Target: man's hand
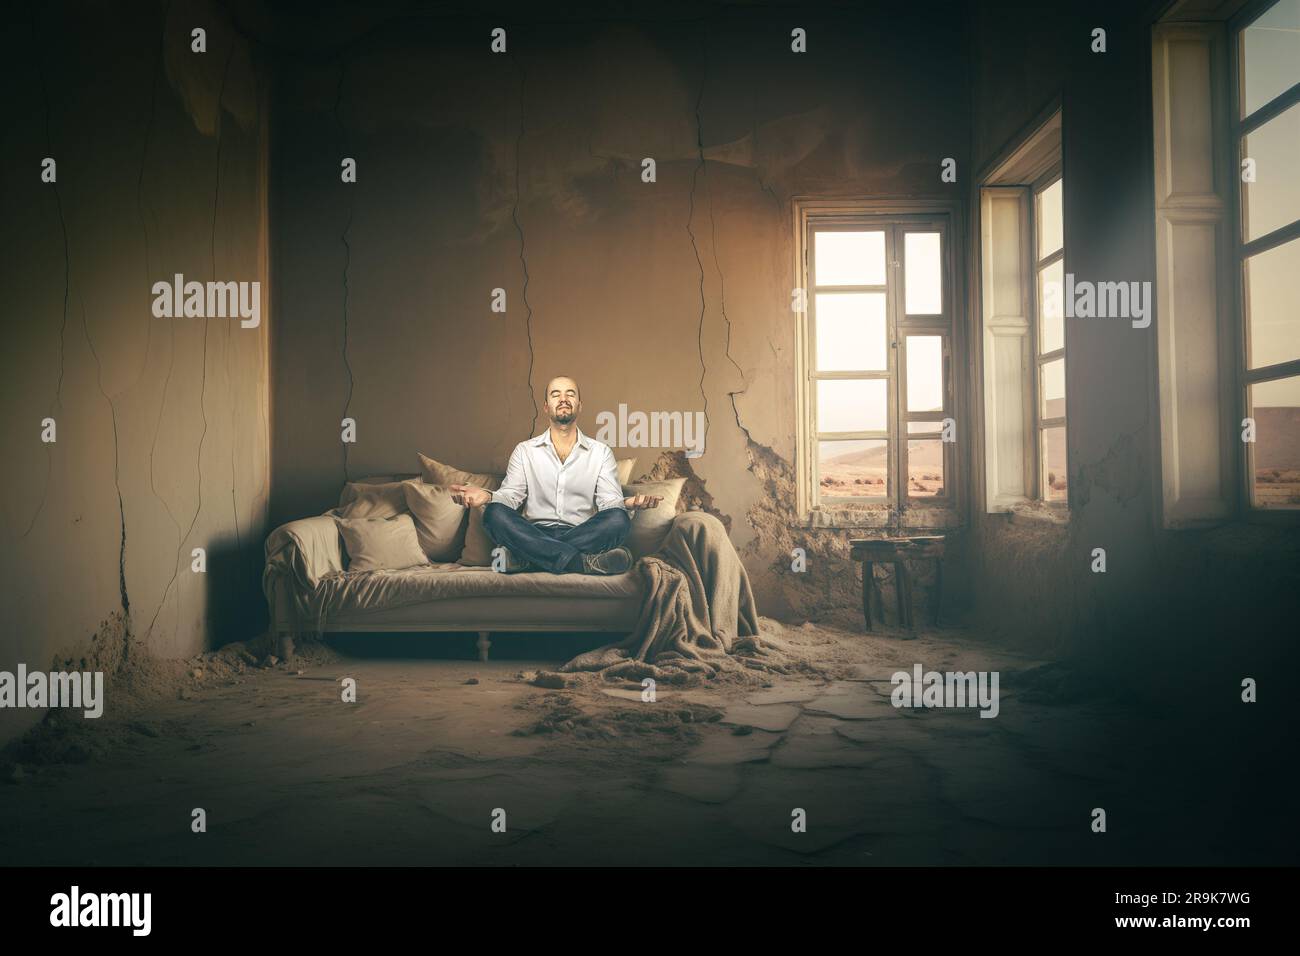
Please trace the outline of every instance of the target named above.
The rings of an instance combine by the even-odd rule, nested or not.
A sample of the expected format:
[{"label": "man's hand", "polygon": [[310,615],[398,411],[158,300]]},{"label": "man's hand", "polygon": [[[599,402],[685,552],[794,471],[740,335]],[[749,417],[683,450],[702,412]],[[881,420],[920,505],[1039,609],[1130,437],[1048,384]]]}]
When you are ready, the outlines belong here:
[{"label": "man's hand", "polygon": [[468,507],[484,505],[492,500],[492,493],[483,488],[466,484],[451,484],[450,488],[453,502]]},{"label": "man's hand", "polygon": [[633,511],[639,508],[648,509],[652,509],[658,506],[663,499],[662,496],[650,495],[636,495],[624,499],[624,505],[629,511]]}]

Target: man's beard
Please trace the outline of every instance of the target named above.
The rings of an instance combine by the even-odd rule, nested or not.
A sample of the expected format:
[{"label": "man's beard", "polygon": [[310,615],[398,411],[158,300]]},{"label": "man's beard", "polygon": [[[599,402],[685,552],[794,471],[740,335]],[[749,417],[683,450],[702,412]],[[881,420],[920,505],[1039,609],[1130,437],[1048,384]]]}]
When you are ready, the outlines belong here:
[{"label": "man's beard", "polygon": [[572,423],[576,417],[572,410],[564,410],[566,411],[556,412],[552,417],[552,421],[557,424],[566,425]]}]

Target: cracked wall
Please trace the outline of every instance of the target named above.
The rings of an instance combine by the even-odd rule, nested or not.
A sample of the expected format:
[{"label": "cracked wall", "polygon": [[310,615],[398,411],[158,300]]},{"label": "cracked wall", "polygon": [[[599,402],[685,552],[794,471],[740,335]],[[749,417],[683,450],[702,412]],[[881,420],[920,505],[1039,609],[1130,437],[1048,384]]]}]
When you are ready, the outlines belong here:
[{"label": "cracked wall", "polygon": [[[11,21],[16,40],[3,68],[12,106],[3,133],[5,245],[0,262],[6,294],[3,393],[6,490],[3,513],[3,636],[0,640],[0,670],[84,658],[121,668],[135,655],[179,657],[258,632],[264,616],[258,583],[269,481],[264,68],[221,10],[197,0],[108,8],[86,3],[42,5],[33,19]],[[189,279],[263,281],[262,327],[242,330],[237,319],[154,318],[152,284],[178,273]],[[32,711],[0,711],[0,740],[15,736]],[[189,32],[200,25],[209,33],[206,54],[192,53]],[[57,184],[40,182],[40,162],[47,155],[57,160]],[[57,442],[42,445],[39,422],[48,415],[57,421]],[[194,546],[207,549],[207,574],[189,570]]]},{"label": "cracked wall", "polygon": [[[341,487],[339,418],[348,396],[359,434],[348,452],[350,476],[416,471],[416,451],[475,470],[503,470],[514,444],[541,429],[536,393],[553,374],[572,374],[583,385],[582,429],[594,435],[596,412],[618,409],[707,413],[704,456],[690,460],[672,448],[636,448],[638,475],[688,474],[687,498],[724,518],[755,582],[760,611],[795,619],[839,615],[856,605],[858,567],[847,560],[847,532],[792,528],[795,425],[793,196],[962,198],[962,187],[940,182],[940,159],[951,155],[965,171],[969,138],[963,17],[944,4],[916,10],[867,5],[815,13],[698,7],[627,22],[573,12],[570,23],[509,17],[507,54],[488,52],[489,23],[416,17],[368,22],[361,38],[341,43],[345,28],[292,19],[280,25],[298,41],[278,74],[274,114],[273,204],[277,323],[273,331],[275,470],[270,518],[277,523],[332,507]],[[340,127],[359,168],[355,185],[340,182]],[[791,27],[805,27],[814,56],[789,52]],[[808,572],[790,572],[793,547],[809,551]],[[489,310],[491,289],[506,289],[506,314]],[[640,179],[645,157],[656,160],[657,183]],[[348,80],[338,98],[339,60]]]}]

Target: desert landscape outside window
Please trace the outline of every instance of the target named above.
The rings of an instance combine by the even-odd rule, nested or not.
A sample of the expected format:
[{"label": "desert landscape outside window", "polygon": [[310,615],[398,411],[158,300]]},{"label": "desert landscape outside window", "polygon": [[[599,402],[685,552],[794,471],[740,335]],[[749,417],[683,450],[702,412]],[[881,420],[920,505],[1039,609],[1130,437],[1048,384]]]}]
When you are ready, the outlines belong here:
[{"label": "desert landscape outside window", "polygon": [[949,496],[945,480],[949,455],[943,436],[944,419],[950,418],[951,307],[945,287],[949,258],[946,220],[929,216],[864,216],[811,219],[807,244],[807,268],[812,366],[804,372],[811,385],[815,474],[815,501],[846,500],[900,507],[910,499],[943,499]]}]

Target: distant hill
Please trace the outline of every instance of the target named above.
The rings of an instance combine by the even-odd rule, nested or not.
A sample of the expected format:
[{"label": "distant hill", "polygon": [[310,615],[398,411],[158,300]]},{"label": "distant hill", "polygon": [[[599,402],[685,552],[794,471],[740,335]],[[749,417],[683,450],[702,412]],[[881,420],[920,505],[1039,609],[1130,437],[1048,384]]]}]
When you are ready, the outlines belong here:
[{"label": "distant hill", "polygon": [[[839,455],[827,460],[827,463],[845,467],[862,466],[873,466],[884,467],[887,460],[887,448],[882,446]],[[909,447],[909,463],[914,466],[927,466],[936,467],[942,465],[942,445],[938,441],[929,440]]]},{"label": "distant hill", "polygon": [[1300,407],[1263,407],[1255,406],[1254,410],[1257,438],[1254,458],[1256,470],[1277,469],[1300,469]]},{"label": "distant hill", "polygon": [[[1261,484],[1256,493],[1267,498],[1269,507],[1294,506],[1300,486],[1300,407],[1257,407],[1253,410],[1257,425],[1257,441],[1255,449],[1255,470]],[[835,456],[822,462],[821,470],[823,489],[847,490],[856,486],[882,484],[887,464],[887,447],[882,445]],[[926,469],[941,473],[942,445],[932,440],[909,447],[909,473],[915,478]],[[1047,460],[1053,464],[1065,461],[1065,436],[1062,430],[1054,429],[1047,436]],[[1053,478],[1053,489],[1064,490],[1066,483],[1065,469],[1048,466]]]}]

